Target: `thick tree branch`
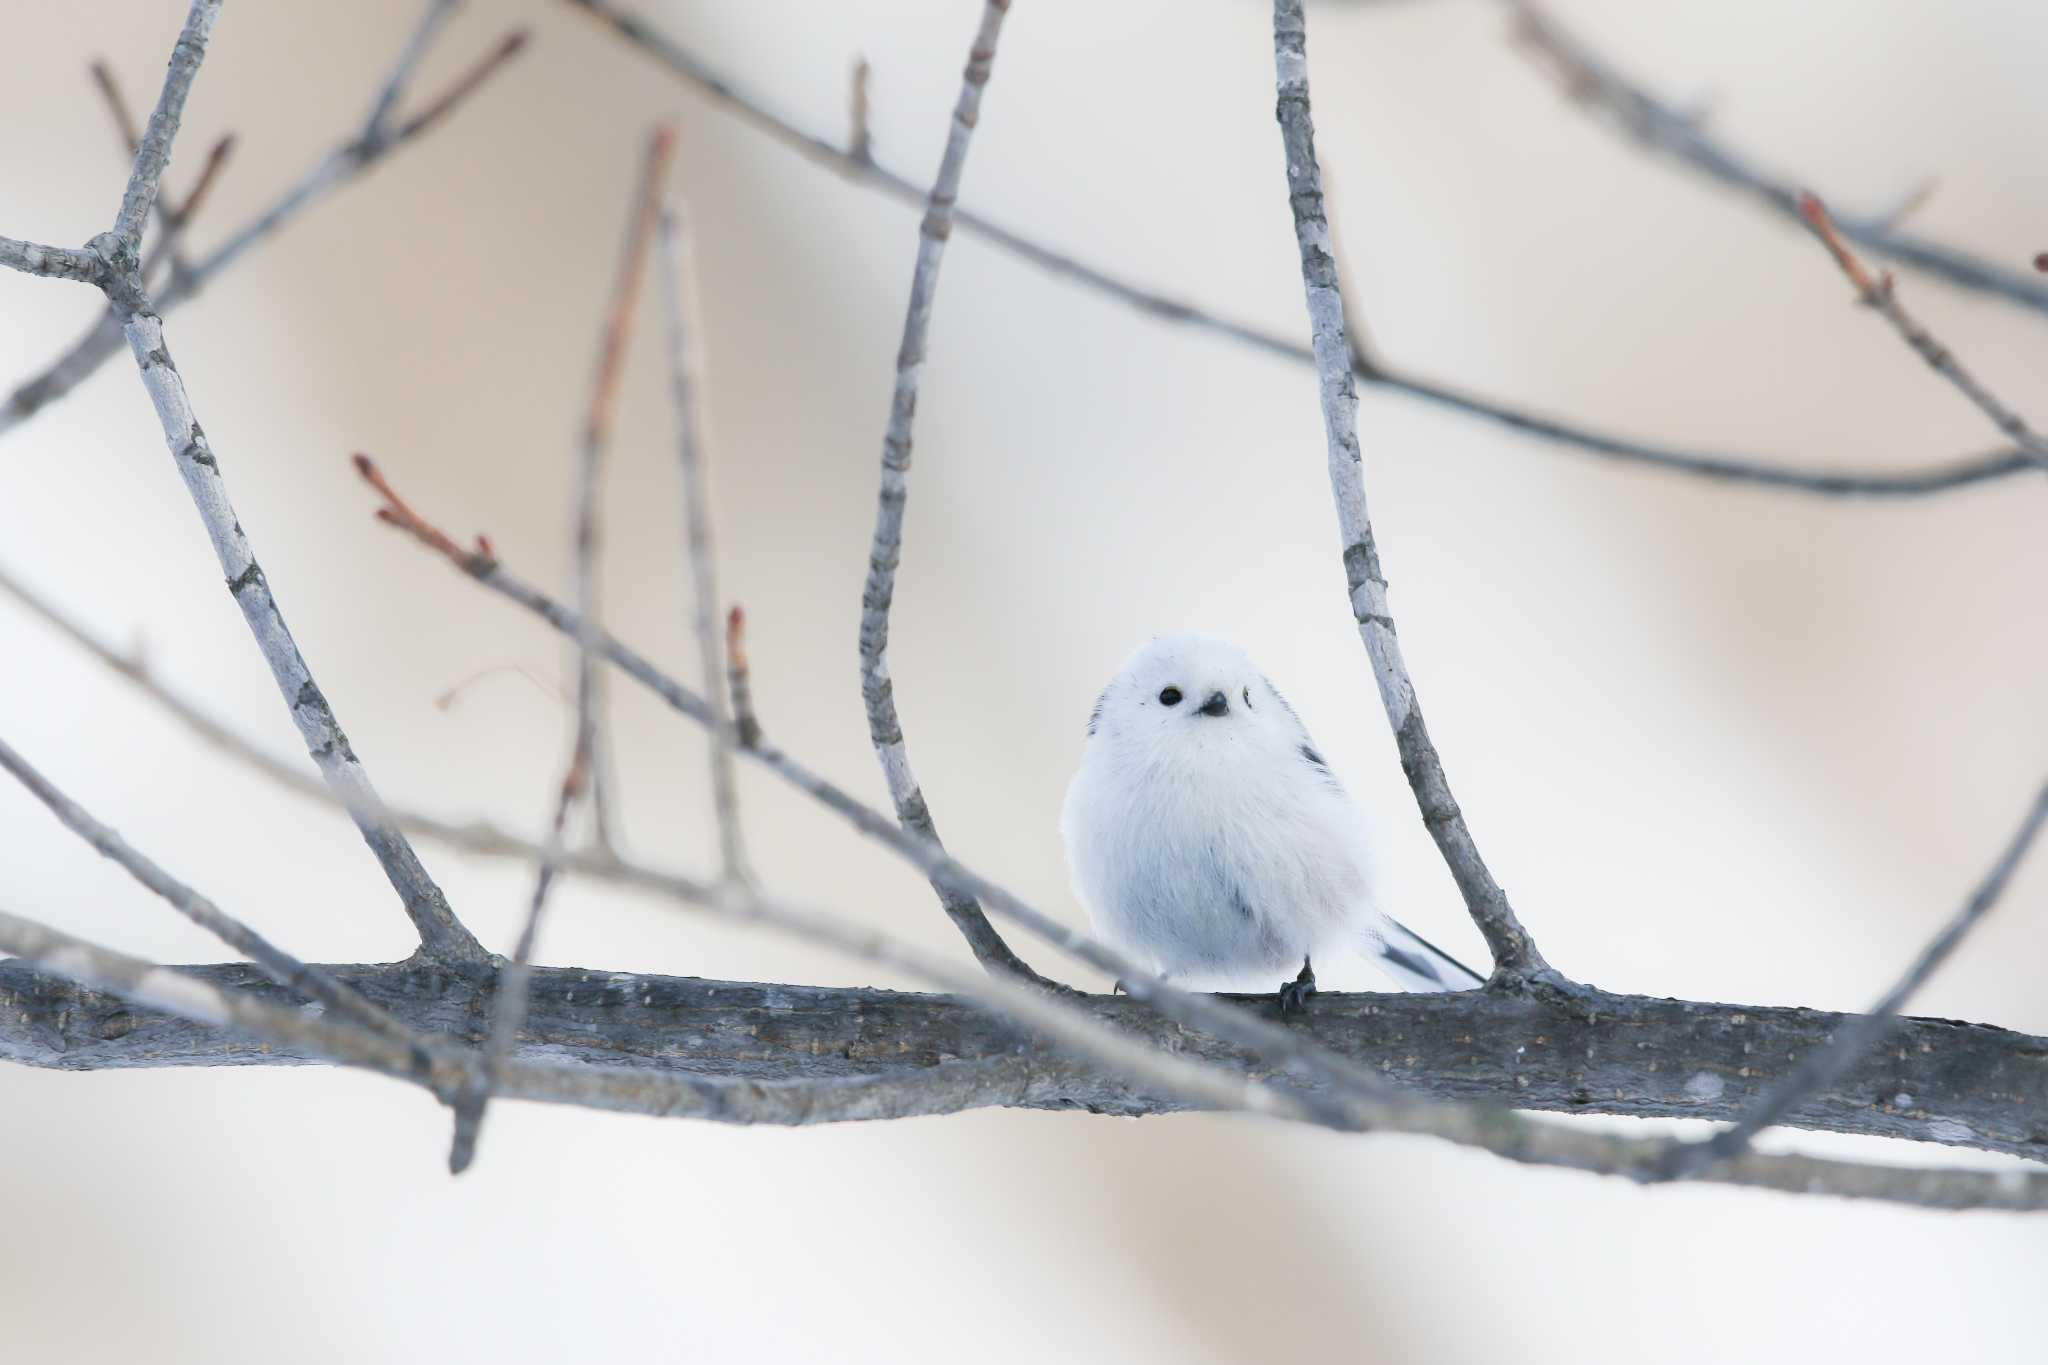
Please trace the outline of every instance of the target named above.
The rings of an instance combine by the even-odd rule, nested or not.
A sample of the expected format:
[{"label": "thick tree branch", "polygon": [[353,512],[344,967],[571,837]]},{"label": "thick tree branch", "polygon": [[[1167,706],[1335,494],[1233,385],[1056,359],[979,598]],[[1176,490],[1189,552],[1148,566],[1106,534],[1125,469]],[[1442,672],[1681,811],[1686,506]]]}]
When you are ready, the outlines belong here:
[{"label": "thick tree branch", "polygon": [[[1621,71],[1531,0],[1504,0],[1516,16],[1516,37],[1548,62],[1569,97],[1607,116],[1615,126],[1648,151],[1669,157],[1720,184],[1746,194],[1788,218],[1798,219],[1806,181],[1763,167],[1712,135],[1699,115],[1681,109]],[[2040,311],[2048,311],[2048,282],[1952,246],[1899,229],[1901,212],[1838,218],[1844,236],[1872,250],[1959,286]]]},{"label": "thick tree branch", "polygon": [[[1579,453],[1713,481],[1834,498],[1883,499],[1931,496],[2008,477],[2028,468],[2030,461],[2015,451],[1997,451],[1898,470],[1861,470],[1799,465],[1630,438],[1543,413],[1375,359],[1356,368],[1358,381],[1429,402],[1457,414],[1485,420]],[[608,0],[564,0],[599,21],[728,114],[850,183],[910,205],[923,205],[925,190],[855,148],[846,151],[785,121],[672,38]],[[961,207],[952,216],[958,228],[1041,270],[1167,323],[1193,327],[1278,358],[1313,366],[1314,351],[1287,336],[1219,315],[1190,301],[1148,287],[1018,233]]]},{"label": "thick tree branch", "polygon": [[[851,1114],[826,1103],[801,1114],[753,1121],[813,1122],[1002,1106],[1131,1115],[1172,1113],[1186,1106],[1070,1056],[951,997],[869,989],[724,982],[594,970],[537,968],[513,1060],[524,1065],[579,1063],[596,1072],[760,1086],[897,1081],[899,1106]],[[1808,1010],[1708,1004],[1593,992],[1589,1010],[1492,995],[1323,994],[1294,1026],[1395,1083],[1444,1101],[1492,1101],[1557,1113],[1733,1120],[1805,1055],[1823,1048],[1857,1017]],[[1799,1128],[1932,1142],[2037,1158],[2048,1151],[2048,1039],[1944,1020],[1905,1019],[1895,1040],[1867,1049],[1850,1070],[1786,1117]],[[72,1071],[219,1065],[293,1065],[322,1059],[312,1048],[261,1044],[59,981],[21,962],[0,962],[0,1060]],[[421,1035],[481,1042],[480,983],[420,961],[387,965],[327,968]],[[1253,1077],[1295,1080],[1208,1036],[1187,1033],[1125,997],[1087,996],[1072,1003],[1137,1040],[1200,1060],[1248,1066]],[[287,1005],[291,999],[245,963],[176,969],[218,989]],[[1244,997],[1239,1008],[1264,1009],[1268,999]]]},{"label": "thick tree branch", "polygon": [[[1520,1160],[1625,1175],[1638,1180],[1658,1179],[1667,1171],[1671,1141],[1614,1141],[1594,1135],[1562,1134],[1497,1115],[1444,1107],[1389,1093],[1377,1084],[1362,1094],[1351,1082],[1356,1066],[1301,1065],[1334,1054],[1298,1032],[1259,1024],[1249,1010],[1195,998],[1203,1012],[1240,1020],[1256,1028],[1213,1030],[1234,1038],[1258,1067],[1294,1078],[1307,1077],[1314,1088],[1334,1082],[1342,1092],[1296,1116],[1343,1130],[1377,1129],[1430,1134]],[[1002,1010],[1023,1009],[1025,1019],[1038,1018],[1061,1025],[1056,1037],[1084,1048],[1103,1046],[1099,1031],[1075,1030],[1064,1005],[1000,978],[963,974],[835,920],[765,902],[732,903],[716,888],[616,861],[580,855],[568,861],[575,872],[771,925],[942,979],[950,979]],[[1951,1172],[1904,1171],[1752,1155],[1708,1173],[1707,1179],[1772,1188],[1870,1196],[1940,1207],[2019,1207],[2034,1196],[2010,1182]],[[567,1095],[553,1078],[534,1083],[514,1069],[503,1092],[654,1113],[703,1113],[702,1106],[677,1108],[673,1088],[634,1089],[607,1070]],[[407,826],[430,826],[435,836],[480,853],[536,859],[546,855],[541,847],[484,827],[450,825],[407,816]],[[830,1117],[883,1117],[861,1090],[851,1099],[836,1089],[831,1096],[807,1094],[796,1106],[806,1122]],[[765,1117],[752,1103],[726,1095],[709,1116],[735,1121],[800,1121]],[[1566,1018],[1589,1025],[1614,1008],[1614,1000],[1588,993],[1565,1010]],[[895,1085],[888,1092],[899,1113],[928,1112],[936,1101],[915,1086]],[[1176,1070],[1169,1095],[1199,1083],[1201,1093],[1231,1097],[1227,1107],[1239,1107],[1243,1093],[1231,1086],[1216,1091],[1214,1077],[1189,1078]],[[1154,1074],[1155,1062],[1119,1045],[1112,1054],[1139,1076]],[[1715,1094],[1716,1077],[1709,1074],[1688,1076],[1683,1094],[1695,1099]],[[949,1073],[932,1079],[950,1097],[973,1090],[972,1079]],[[1185,1031],[1168,1027],[1160,1042],[1180,1053],[1189,1050]],[[1474,1038],[1456,1017],[1449,1022],[1453,1042],[1468,1048]],[[1931,1135],[1948,1141],[1965,1135],[1960,1129],[1938,1122]],[[876,830],[906,838],[886,817],[870,813]],[[1293,1053],[1269,1048],[1268,1039],[1275,1031],[1296,1049]],[[1894,1109],[1912,1105],[1911,1093],[1900,1089],[1888,1101]],[[1639,1039],[1627,1055],[1638,1066],[1650,1043]],[[1161,992],[1161,1010],[1190,1003]],[[1745,1039],[1734,1056],[1750,1058],[1757,1045]],[[974,1103],[1016,1103],[984,1092]],[[1744,1080],[1764,1069],[1737,1062]],[[833,1107],[845,1099],[859,1112],[843,1113]],[[1739,1026],[1747,1021],[1740,1010],[1725,1022]],[[1582,1053],[1589,1064],[1598,1055],[1591,1044]],[[1677,1004],[1672,1007],[1693,1012],[1705,1007]],[[1538,1032],[1535,1045],[1546,1046],[1550,1039]],[[1522,999],[1517,1008],[1545,1008]],[[1573,1041],[1566,1055],[1577,1057],[1579,1044]],[[1015,1082],[1015,1074],[1005,1070],[1003,1084]],[[1593,1102],[1577,1096],[1575,1108]],[[608,977],[620,985],[633,978]],[[1468,992],[1457,999],[1481,1000]],[[1265,1003],[1264,996],[1240,1006]]]},{"label": "thick tree branch", "polygon": [[[527,37],[523,30],[508,34],[495,48],[419,111],[394,129],[367,124],[325,155],[304,178],[169,283],[151,302],[161,316],[199,293],[212,278],[332,191],[355,180],[385,156],[427,131],[521,49]],[[0,407],[0,436],[47,405],[71,392],[123,346],[122,325],[111,310],[99,317],[90,331],[36,376],[20,384]],[[73,250],[58,253],[76,278],[98,280],[101,267],[94,253]],[[0,238],[0,264],[12,265],[8,239]]]},{"label": "thick tree branch", "polygon": [[1282,132],[1287,184],[1300,255],[1326,431],[1328,468],[1338,517],[1351,608],[1370,661],[1401,761],[1424,822],[1449,867],[1471,916],[1485,937],[1494,960],[1493,985],[1517,987],[1532,981],[1558,981],[1486,866],[1449,787],[1442,763],[1427,730],[1414,686],[1401,653],[1367,507],[1358,434],[1352,348],[1345,331],[1343,303],[1323,197],[1310,116],[1304,20],[1299,0],[1274,0],[1274,32],[1278,96],[1277,116]]},{"label": "thick tree branch", "polygon": [[[883,440],[876,516],[862,597],[859,630],[860,680],[870,733],[898,818],[906,830],[935,845],[942,844],[930,809],[913,769],[895,699],[887,652],[891,612],[902,545],[914,422],[941,262],[952,228],[955,204],[1008,0],[985,0],[981,22],[966,64],[940,166],[927,197],[896,365],[889,419]],[[956,888],[936,886],[943,907],[984,966],[1030,978],[1035,975],[1005,942],[973,897]]]}]

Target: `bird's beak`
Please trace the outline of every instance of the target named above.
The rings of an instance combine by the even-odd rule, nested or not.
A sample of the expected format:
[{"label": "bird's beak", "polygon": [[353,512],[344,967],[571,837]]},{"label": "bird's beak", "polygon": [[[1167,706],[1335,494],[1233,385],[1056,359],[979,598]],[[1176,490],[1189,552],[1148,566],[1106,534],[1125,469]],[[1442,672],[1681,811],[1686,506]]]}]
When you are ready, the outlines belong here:
[{"label": "bird's beak", "polygon": [[1199,709],[1200,714],[1211,717],[1220,717],[1226,715],[1229,709],[1228,700],[1226,694],[1220,690],[1211,694],[1204,704]]}]

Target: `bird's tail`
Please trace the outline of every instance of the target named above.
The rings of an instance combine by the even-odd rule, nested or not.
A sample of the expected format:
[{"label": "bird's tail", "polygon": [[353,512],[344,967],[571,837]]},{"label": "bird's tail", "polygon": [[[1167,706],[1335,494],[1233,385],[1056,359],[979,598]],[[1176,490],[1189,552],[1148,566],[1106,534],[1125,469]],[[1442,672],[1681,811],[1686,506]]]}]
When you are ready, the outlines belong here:
[{"label": "bird's tail", "polygon": [[1416,992],[1433,992],[1467,990],[1483,985],[1486,979],[1390,917],[1382,917],[1378,928],[1369,938],[1368,949],[1376,964],[1404,990]]}]

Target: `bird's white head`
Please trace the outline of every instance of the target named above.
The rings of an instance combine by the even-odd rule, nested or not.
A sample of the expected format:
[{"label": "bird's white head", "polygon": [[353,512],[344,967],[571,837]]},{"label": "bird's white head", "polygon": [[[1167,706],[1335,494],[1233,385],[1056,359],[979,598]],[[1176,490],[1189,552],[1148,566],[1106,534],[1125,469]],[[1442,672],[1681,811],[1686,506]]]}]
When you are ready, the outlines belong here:
[{"label": "bird's white head", "polygon": [[1241,648],[1217,636],[1189,633],[1157,637],[1135,652],[1100,696],[1089,722],[1090,747],[1106,746],[1156,762],[1187,763],[1239,760],[1263,750],[1288,751],[1301,743],[1301,722]]}]

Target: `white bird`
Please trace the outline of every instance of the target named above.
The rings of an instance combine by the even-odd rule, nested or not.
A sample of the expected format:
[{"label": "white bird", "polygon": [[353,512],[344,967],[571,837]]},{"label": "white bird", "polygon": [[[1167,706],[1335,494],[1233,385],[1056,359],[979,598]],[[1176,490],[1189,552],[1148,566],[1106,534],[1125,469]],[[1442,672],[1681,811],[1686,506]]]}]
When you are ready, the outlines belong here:
[{"label": "white bird", "polygon": [[1066,794],[1061,824],[1074,886],[1101,936],[1152,966],[1163,976],[1240,976],[1269,970],[1284,974],[1278,1001],[1283,1012],[1301,1008],[1315,988],[1312,956],[1338,946],[1364,948],[1403,989],[1422,991],[1466,990],[1483,979],[1381,912],[1374,904],[1361,814],[1323,760],[1295,712],[1240,648],[1213,635],[1181,634],[1157,638],[1136,651],[1100,696],[1091,715],[1083,761]]}]

